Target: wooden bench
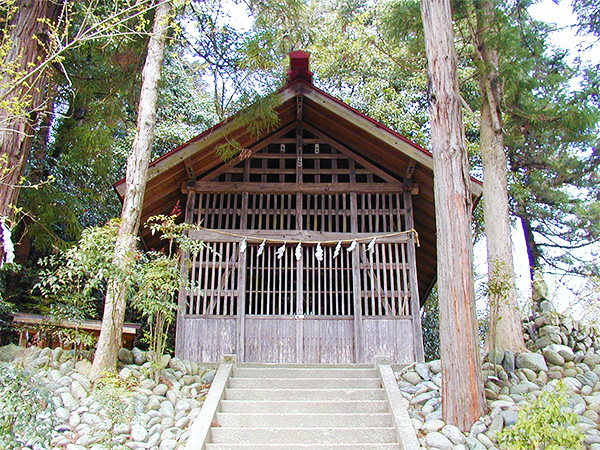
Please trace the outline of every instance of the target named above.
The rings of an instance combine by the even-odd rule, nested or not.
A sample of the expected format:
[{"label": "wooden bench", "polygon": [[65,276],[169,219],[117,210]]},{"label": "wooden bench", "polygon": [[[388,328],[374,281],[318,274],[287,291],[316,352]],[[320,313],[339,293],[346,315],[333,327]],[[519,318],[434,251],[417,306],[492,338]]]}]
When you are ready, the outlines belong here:
[{"label": "wooden bench", "polygon": [[[13,317],[13,323],[19,334],[19,345],[23,347],[34,345],[53,348],[59,347],[68,348],[72,348],[72,344],[67,344],[63,342],[58,338],[54,338],[47,333],[48,327],[64,328],[69,329],[77,329],[90,334],[96,338],[99,336],[101,328],[101,320],[84,320],[80,322],[76,322],[65,320],[57,322],[50,317],[41,315],[22,313],[16,313]],[[123,327],[122,342],[123,347],[131,349],[137,332],[142,325],[138,323],[125,323]],[[78,349],[84,349],[85,345],[81,344]]]}]

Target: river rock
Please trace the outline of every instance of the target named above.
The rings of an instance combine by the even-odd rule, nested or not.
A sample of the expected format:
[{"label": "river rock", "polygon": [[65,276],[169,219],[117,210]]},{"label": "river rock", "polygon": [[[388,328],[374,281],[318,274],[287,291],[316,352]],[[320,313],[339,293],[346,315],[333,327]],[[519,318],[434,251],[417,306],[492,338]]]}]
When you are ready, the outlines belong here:
[{"label": "river rock", "polygon": [[487,450],[486,446],[481,443],[477,438],[473,436],[469,436],[471,437],[468,437],[466,442],[469,449],[472,450]]},{"label": "river rock", "polygon": [[202,382],[205,383],[212,383],[216,374],[216,370],[209,370],[209,371],[205,373],[202,377]]},{"label": "river rock", "polygon": [[445,422],[441,420],[430,420],[428,421],[427,421],[423,424],[422,429],[424,433],[429,433],[436,432],[440,430],[445,426]]},{"label": "river rock", "polygon": [[54,412],[55,416],[61,420],[67,423],[70,417],[70,411],[67,409],[63,407],[58,407]]},{"label": "river rock", "polygon": [[66,445],[66,450],[87,450],[86,447],[76,444],[70,443]]},{"label": "river rock", "polygon": [[479,440],[485,447],[489,449],[493,447],[493,443],[487,435],[482,433],[482,434],[477,435],[477,440]]},{"label": "river rock", "polygon": [[160,450],[174,450],[177,446],[177,441],[173,439],[166,439],[161,441],[160,446]]},{"label": "river rock", "polygon": [[146,440],[148,436],[148,432],[145,427],[139,424],[134,424],[131,426],[130,435],[132,440],[141,442]]},{"label": "river rock", "polygon": [[553,350],[548,346],[543,349],[543,354],[546,360],[549,364],[561,366],[565,364],[565,359],[557,352]]},{"label": "river rock", "polygon": [[548,368],[543,356],[538,353],[530,353],[525,352],[519,353],[516,357],[516,366],[519,368],[526,368],[535,371],[548,371]]},{"label": "river rock", "polygon": [[90,374],[92,368],[92,364],[90,361],[86,360],[80,360],[82,361],[77,361],[74,366],[75,370],[76,370],[82,375],[86,377]]},{"label": "river rock", "polygon": [[438,358],[438,360],[434,360],[429,362],[429,368],[432,373],[436,374],[441,373],[441,362]]},{"label": "river rock", "polygon": [[433,398],[434,394],[431,392],[425,392],[423,393],[418,395],[413,398],[410,402],[410,403],[414,405],[423,404],[432,398]]},{"label": "river rock", "polygon": [[415,366],[415,370],[423,380],[428,381],[431,379],[431,374],[429,368],[427,364],[421,363],[417,363]]},{"label": "river rock", "polygon": [[64,407],[70,411],[77,409],[79,405],[73,396],[70,392],[64,392],[60,394],[60,397]]},{"label": "river rock", "polygon": [[454,445],[463,444],[466,442],[466,438],[462,432],[455,425],[447,424],[441,429],[441,433],[449,439]]},{"label": "river rock", "polygon": [[600,357],[598,354],[594,353],[587,353],[582,361],[586,364],[591,367],[593,367],[599,364],[600,364]]},{"label": "river rock", "polygon": [[489,427],[487,434],[492,438],[503,429],[504,425],[504,420],[502,415],[498,413],[493,419]]},{"label": "river rock", "polygon": [[518,416],[518,412],[513,410],[505,410],[500,413],[502,416],[504,421],[504,425],[507,426],[512,425],[517,422]]},{"label": "river rock", "polygon": [[147,362],[147,358],[145,352],[136,347],[135,346],[132,350],[132,352],[133,360],[136,365],[140,366]]},{"label": "river rock", "polygon": [[133,364],[134,361],[132,351],[126,348],[122,347],[123,348],[119,349],[118,356],[119,361],[120,361],[125,364]]},{"label": "river rock", "polygon": [[180,371],[184,375],[188,374],[187,373],[187,369],[183,361],[178,358],[172,358],[169,363],[169,367],[175,371]]},{"label": "river rock", "polygon": [[556,352],[566,361],[572,361],[575,359],[575,355],[572,349],[565,345],[553,344],[545,348],[547,348]]},{"label": "river rock", "polygon": [[429,446],[437,448],[441,450],[452,450],[454,445],[448,438],[439,432],[432,432],[426,435],[426,442]]},{"label": "river rock", "polygon": [[158,384],[153,390],[152,393],[157,396],[165,396],[165,395],[169,389],[167,385],[160,383],[162,384]]}]

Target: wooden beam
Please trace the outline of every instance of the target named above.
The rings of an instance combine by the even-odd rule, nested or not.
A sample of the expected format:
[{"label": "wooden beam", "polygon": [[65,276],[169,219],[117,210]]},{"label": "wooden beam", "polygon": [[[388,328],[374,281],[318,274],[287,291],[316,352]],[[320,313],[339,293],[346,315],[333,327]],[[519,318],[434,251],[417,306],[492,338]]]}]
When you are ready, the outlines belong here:
[{"label": "wooden beam", "polygon": [[182,183],[181,189],[182,193],[186,194],[191,191],[201,192],[224,193],[242,192],[257,193],[317,193],[315,194],[358,192],[365,193],[386,193],[405,192],[404,184],[398,183],[339,183],[335,184],[331,183],[271,183],[249,182],[234,182],[230,183],[209,181],[198,181],[192,187],[186,183]]},{"label": "wooden beam", "polygon": [[405,182],[412,179],[417,162],[413,159],[411,158],[405,172],[404,176],[404,180]]},{"label": "wooden beam", "polygon": [[[367,241],[377,236],[377,242],[386,243],[386,242],[401,243],[408,242],[410,234],[400,234],[388,237],[380,237],[382,233],[349,233],[321,232],[297,230],[284,231],[278,230],[223,230],[223,232],[218,232],[221,230],[191,230],[189,233],[190,238],[210,242],[233,242],[242,240],[241,236],[247,236],[250,243],[260,243],[265,238],[273,243],[294,242],[329,242],[334,243],[341,240],[349,243],[351,240],[356,239]],[[238,235],[233,237],[232,233]]]},{"label": "wooden beam", "polygon": [[192,166],[192,163],[189,157],[183,160],[188,178],[193,180],[194,179],[196,178],[195,173]]},{"label": "wooden beam", "polygon": [[[408,263],[410,264],[409,275],[410,302],[411,314],[413,318],[413,344],[415,360],[418,362],[425,362],[422,326],[420,318],[420,307],[419,290],[416,257],[415,240],[414,235],[410,234],[407,246],[408,252]],[[404,195],[405,208],[407,212],[405,216],[407,229],[414,229],[414,222],[412,202],[412,197],[409,192],[405,192]]]},{"label": "wooden beam", "polygon": [[306,129],[342,153],[351,158],[381,178],[391,183],[397,183],[401,181],[387,173],[355,152],[316,128],[308,124],[305,124]]}]

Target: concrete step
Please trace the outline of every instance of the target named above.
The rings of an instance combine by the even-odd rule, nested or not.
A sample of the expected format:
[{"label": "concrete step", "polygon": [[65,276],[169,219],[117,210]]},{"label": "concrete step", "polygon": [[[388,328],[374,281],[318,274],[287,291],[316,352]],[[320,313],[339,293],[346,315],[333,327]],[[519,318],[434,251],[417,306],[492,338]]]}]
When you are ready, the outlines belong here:
[{"label": "concrete step", "polygon": [[302,366],[278,366],[274,365],[254,366],[247,366],[243,365],[234,367],[233,377],[266,378],[363,378],[371,378],[378,377],[378,373],[372,366],[355,368],[332,366],[333,367],[325,366],[312,367]]},{"label": "concrete step", "polygon": [[276,413],[280,414],[293,413],[360,413],[364,414],[377,413],[388,413],[389,409],[387,400],[373,400],[333,401],[326,396],[326,400],[316,401],[303,400],[298,401],[290,400],[280,400],[276,401],[260,400],[221,400],[221,412],[250,413]]},{"label": "concrete step", "polygon": [[345,444],[341,443],[325,444],[314,443],[306,444],[266,444],[228,443],[206,443],[206,450],[401,450],[400,444],[396,443],[355,443]]},{"label": "concrete step", "polygon": [[341,400],[345,401],[356,400],[383,400],[385,395],[383,389],[247,389],[227,388],[225,392],[225,399],[230,400],[324,400]]},{"label": "concrete step", "polygon": [[324,428],[297,427],[291,428],[269,428],[213,427],[211,431],[212,441],[218,443],[242,443],[255,444],[259,443],[270,444],[296,444],[301,443],[308,444],[313,443],[317,444],[340,443],[388,443],[396,440],[394,427],[386,427]]},{"label": "concrete step", "polygon": [[346,389],[357,388],[364,389],[369,388],[378,389],[382,387],[379,378],[316,378],[264,378],[242,378],[237,376],[230,379],[229,384],[229,388],[236,388],[245,389],[249,388],[262,389],[266,388],[275,389],[283,388],[302,389],[323,389],[327,388],[340,389]]},{"label": "concrete step", "polygon": [[300,414],[296,413],[283,414],[279,413],[222,413],[217,413],[216,421],[222,427],[265,427],[265,426],[277,428],[300,427],[304,428],[313,427],[334,427],[338,428],[355,427],[392,427],[391,415],[388,413],[376,413],[366,414],[362,413],[346,414],[324,413],[317,414],[311,413]]}]

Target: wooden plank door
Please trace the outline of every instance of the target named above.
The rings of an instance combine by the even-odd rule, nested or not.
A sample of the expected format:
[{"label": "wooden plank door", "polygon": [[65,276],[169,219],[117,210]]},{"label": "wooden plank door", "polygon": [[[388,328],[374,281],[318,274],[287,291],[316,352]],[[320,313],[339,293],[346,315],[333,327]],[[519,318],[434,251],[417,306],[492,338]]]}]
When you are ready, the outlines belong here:
[{"label": "wooden plank door", "polygon": [[298,300],[297,262],[294,257],[293,251],[288,248],[280,260],[277,256],[278,245],[265,245],[261,255],[259,251],[260,245],[248,245],[246,261],[246,280],[245,295],[246,309],[244,319],[244,358],[246,362],[269,362],[292,363],[299,362],[298,341],[299,314],[302,310]]}]

